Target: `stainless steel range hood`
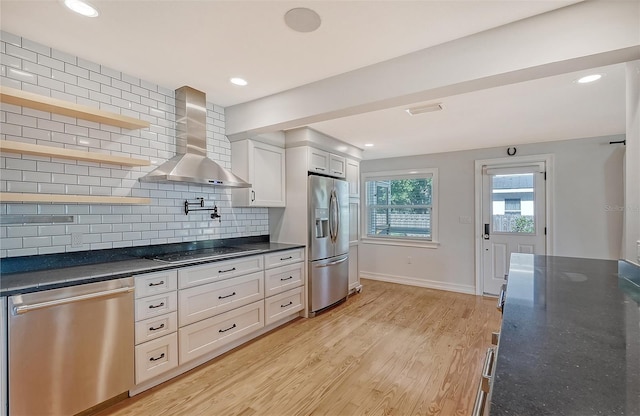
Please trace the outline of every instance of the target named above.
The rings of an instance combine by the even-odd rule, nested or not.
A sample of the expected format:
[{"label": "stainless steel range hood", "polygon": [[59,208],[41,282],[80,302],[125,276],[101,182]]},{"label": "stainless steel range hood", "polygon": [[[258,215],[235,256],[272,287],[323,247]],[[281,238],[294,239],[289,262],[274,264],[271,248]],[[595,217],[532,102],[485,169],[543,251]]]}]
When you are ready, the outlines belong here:
[{"label": "stainless steel range hood", "polygon": [[252,186],[207,157],[206,146],[206,97],[204,93],[187,86],[183,86],[175,91],[176,120],[177,136],[176,140],[177,154],[173,157],[139,180],[146,182],[155,182],[174,183],[178,182],[204,184],[225,187],[247,188]]}]

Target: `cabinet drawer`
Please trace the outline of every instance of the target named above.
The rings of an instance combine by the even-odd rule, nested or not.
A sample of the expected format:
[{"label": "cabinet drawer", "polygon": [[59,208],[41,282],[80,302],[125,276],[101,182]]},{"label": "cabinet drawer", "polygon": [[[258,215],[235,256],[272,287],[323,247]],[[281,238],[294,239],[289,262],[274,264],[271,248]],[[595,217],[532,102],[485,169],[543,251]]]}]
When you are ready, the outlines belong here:
[{"label": "cabinet drawer", "polygon": [[302,285],[304,284],[304,262],[294,264],[267,270],[265,272],[265,296],[271,296]]},{"label": "cabinet drawer", "polygon": [[177,312],[171,312],[171,313],[136,322],[135,327],[135,344],[137,345],[160,337],[176,331],[178,327],[177,320]]},{"label": "cabinet drawer", "polygon": [[304,259],[304,248],[289,250],[285,251],[281,251],[265,255],[265,268],[267,269],[303,261]]},{"label": "cabinet drawer", "polygon": [[135,347],[135,379],[137,384],[152,378],[178,366],[178,343],[177,332],[173,333],[151,341],[141,344]]},{"label": "cabinet drawer", "polygon": [[151,296],[140,299],[136,299],[135,304],[135,318],[136,322],[161,315],[171,312],[176,311],[177,307],[177,293],[175,291],[167,293]]},{"label": "cabinet drawer", "polygon": [[135,281],[135,298],[140,298],[152,295],[168,292],[177,289],[177,274],[176,270],[169,270],[167,271],[138,275],[134,277]]},{"label": "cabinet drawer", "polygon": [[219,314],[264,298],[264,292],[263,271],[247,275],[186,289],[179,291],[179,306],[180,310],[179,319],[180,326],[187,325]]},{"label": "cabinet drawer", "polygon": [[265,324],[268,325],[290,315],[297,313],[303,309],[303,287],[299,287],[265,299]]},{"label": "cabinet drawer", "polygon": [[184,327],[179,329],[179,347],[181,364],[211,352],[254,331],[264,327],[264,301],[259,301]]},{"label": "cabinet drawer", "polygon": [[245,258],[232,260],[228,260],[197,266],[190,267],[178,270],[178,281],[180,289],[186,288],[208,283],[263,270],[263,256],[253,256]]}]

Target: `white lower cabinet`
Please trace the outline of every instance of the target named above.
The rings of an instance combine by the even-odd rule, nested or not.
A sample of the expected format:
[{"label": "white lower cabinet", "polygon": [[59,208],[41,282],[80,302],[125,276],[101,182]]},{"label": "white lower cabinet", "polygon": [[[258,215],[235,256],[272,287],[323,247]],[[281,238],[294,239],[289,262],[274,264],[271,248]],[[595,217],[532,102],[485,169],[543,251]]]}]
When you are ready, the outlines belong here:
[{"label": "white lower cabinet", "polygon": [[306,271],[304,260],[304,247],[245,257],[136,276],[135,337],[136,386],[132,392],[136,394],[193,368],[266,331],[265,326],[269,324],[273,328],[298,316],[300,311],[304,310]]},{"label": "white lower cabinet", "polygon": [[135,364],[136,384],[143,382],[174,368],[178,366],[178,343],[177,332],[172,333],[136,346],[135,349]]},{"label": "white lower cabinet", "polygon": [[298,287],[304,284],[304,262],[294,264],[267,270],[265,272],[265,296],[271,296],[293,288]]},{"label": "white lower cabinet", "polygon": [[135,341],[136,345],[146,342],[177,331],[178,327],[177,312],[172,312],[167,314],[156,317],[154,317],[141,321],[135,323]]},{"label": "white lower cabinet", "polygon": [[135,379],[136,385],[142,383],[177,367],[178,363],[177,312],[177,272],[173,270],[139,275],[134,277],[135,287],[135,360]]},{"label": "white lower cabinet", "polygon": [[180,364],[187,362],[213,351],[252,332],[264,327],[264,310],[263,301],[261,300],[253,303],[181,328],[179,330],[179,338]]},{"label": "white lower cabinet", "polygon": [[296,288],[265,299],[265,324],[268,325],[300,311],[304,309],[303,302],[303,291],[301,286]]},{"label": "white lower cabinet", "polygon": [[193,287],[179,291],[179,321],[181,327],[216,315],[264,298],[264,288],[263,271],[247,275],[200,286]]}]

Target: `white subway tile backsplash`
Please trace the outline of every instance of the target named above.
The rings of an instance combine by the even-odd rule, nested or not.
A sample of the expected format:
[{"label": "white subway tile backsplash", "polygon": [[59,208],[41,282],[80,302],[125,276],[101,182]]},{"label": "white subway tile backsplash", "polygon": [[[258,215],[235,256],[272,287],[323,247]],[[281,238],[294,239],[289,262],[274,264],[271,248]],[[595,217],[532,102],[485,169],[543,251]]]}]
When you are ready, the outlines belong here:
[{"label": "white subway tile backsplash", "polygon": [[0,55],[0,61],[2,65],[12,68],[18,69],[22,69],[22,60],[19,58],[3,53],[1,54]]},{"label": "white subway tile backsplash", "polygon": [[50,194],[63,194],[65,191],[65,185],[61,184],[39,183],[38,186],[38,191],[39,193]]},{"label": "white subway tile backsplash", "polygon": [[54,59],[44,55],[39,54],[37,58],[37,62],[41,65],[45,66],[52,69],[52,71],[59,73],[64,70],[64,62],[58,59]]},{"label": "white subway tile backsplash", "polygon": [[29,256],[38,254],[38,249],[36,248],[26,248],[24,249],[7,250],[7,257]]},{"label": "white subway tile backsplash", "polygon": [[[1,243],[0,257],[178,242],[268,233],[268,210],[259,208],[231,209],[229,190],[196,185],[182,185],[143,183],[137,180],[156,166],[132,167],[7,154],[0,158],[2,190],[18,189],[22,192],[116,196],[135,196],[152,198],[151,205],[17,204],[0,204],[0,213],[42,213],[75,215],[75,224],[43,226],[0,226]],[[174,91],[77,57],[1,32],[3,50],[0,83],[137,118],[152,122],[151,128],[131,131],[116,127],[2,103],[0,107],[1,135],[5,138],[40,144],[142,158],[161,163],[173,156],[176,152]],[[230,164],[230,143],[224,135],[224,108],[208,102],[207,135],[209,156],[228,168]],[[208,204],[217,204],[223,215],[223,222],[212,221],[206,213],[183,214],[183,201],[203,196]],[[71,247],[72,232],[82,233],[84,244],[80,247]],[[27,74],[10,78],[10,68],[18,69]],[[9,228],[13,228],[12,233],[25,234],[18,236],[9,236]]]},{"label": "white subway tile backsplash", "polygon": [[[64,67],[64,71],[69,74],[77,76],[86,79],[90,78],[89,77],[89,72],[88,70],[75,65],[69,63],[65,63]],[[80,84],[81,79],[78,79],[78,84]]]},{"label": "white subway tile backsplash", "polygon": [[91,71],[100,72],[100,65],[96,63],[78,57],[77,60],[77,65],[81,67]]},{"label": "white subway tile backsplash", "polygon": [[32,62],[28,61],[24,61],[22,66],[22,70],[28,72],[32,74],[40,75],[47,78],[51,78],[51,72],[52,72],[51,68]]}]

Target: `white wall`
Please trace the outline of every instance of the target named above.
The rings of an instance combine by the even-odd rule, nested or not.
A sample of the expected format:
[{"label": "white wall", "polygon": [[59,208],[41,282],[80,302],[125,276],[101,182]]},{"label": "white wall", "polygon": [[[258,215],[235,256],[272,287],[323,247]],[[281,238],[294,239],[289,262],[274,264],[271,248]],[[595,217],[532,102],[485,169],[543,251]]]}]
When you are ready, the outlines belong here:
[{"label": "white wall", "polygon": [[[157,244],[268,234],[268,214],[266,208],[231,208],[231,190],[200,185],[140,183],[137,179],[156,167],[129,167],[15,154],[3,153],[0,158],[0,191],[12,192],[146,197],[151,199],[151,205],[22,204],[18,203],[0,203],[0,215],[74,215],[74,224],[0,225],[0,257],[8,257]],[[150,121],[150,129],[128,130],[4,103],[0,107],[0,139],[146,159],[158,165],[175,154],[174,90],[166,88],[5,32],[0,32],[0,81],[2,85]],[[231,164],[231,146],[225,135],[225,109],[210,102],[207,106],[207,154],[227,169]],[[210,207],[216,203],[222,214],[221,222],[211,220],[206,213],[184,214],[183,200],[202,196]],[[77,248],[71,245],[71,233],[82,233],[83,244]]]},{"label": "white wall", "polygon": [[[434,248],[403,247],[360,243],[360,276],[470,293],[474,293],[475,229],[473,224],[460,223],[459,216],[474,217],[474,160],[506,157],[506,148],[486,149],[387,159],[361,161],[361,173],[412,168],[439,168],[439,193],[438,198],[440,247]],[[517,146],[517,155],[554,154],[554,222],[553,239],[554,255],[610,259],[618,259],[621,251],[624,200],[623,193],[623,167],[624,147],[620,145],[608,145],[609,141],[622,140],[623,136],[611,136]],[[411,265],[406,259],[411,256]]]},{"label": "white wall", "polygon": [[626,89],[627,93],[626,100],[626,138],[627,142],[625,160],[625,205],[623,256],[626,260],[640,264],[640,251],[638,247],[640,239],[640,61],[626,63]]}]

